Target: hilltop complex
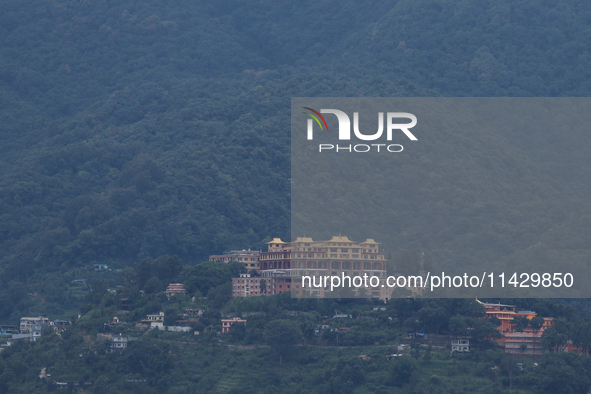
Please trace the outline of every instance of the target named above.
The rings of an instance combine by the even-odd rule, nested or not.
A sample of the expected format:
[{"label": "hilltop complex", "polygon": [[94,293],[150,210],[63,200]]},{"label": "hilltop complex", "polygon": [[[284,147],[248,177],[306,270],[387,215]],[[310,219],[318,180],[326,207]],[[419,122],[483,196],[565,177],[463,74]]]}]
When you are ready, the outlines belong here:
[{"label": "hilltop complex", "polygon": [[[244,263],[249,272],[233,279],[233,297],[243,297],[279,294],[290,290],[294,296],[323,296],[326,291],[324,287],[309,289],[302,289],[301,282],[292,279],[308,276],[320,277],[325,276],[361,276],[365,275],[377,277],[384,281],[387,275],[387,263],[385,255],[379,248],[380,244],[372,239],[367,239],[363,242],[359,243],[349,240],[347,236],[333,236],[329,241],[315,241],[309,237],[299,237],[293,242],[284,242],[279,237],[267,242],[268,252],[238,251],[232,251],[219,255],[210,256],[210,261],[218,261],[223,262],[236,261]],[[388,287],[380,288],[371,291],[371,297],[388,298]]]}]

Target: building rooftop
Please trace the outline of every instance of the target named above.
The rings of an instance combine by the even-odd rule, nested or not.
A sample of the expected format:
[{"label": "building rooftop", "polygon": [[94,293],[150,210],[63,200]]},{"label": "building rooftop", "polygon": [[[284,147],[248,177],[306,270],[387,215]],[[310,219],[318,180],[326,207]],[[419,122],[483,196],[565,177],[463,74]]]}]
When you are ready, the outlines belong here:
[{"label": "building rooftop", "polygon": [[310,237],[297,237],[295,241],[293,242],[314,242],[312,238]]},{"label": "building rooftop", "polygon": [[483,302],[477,299],[476,300],[477,302],[485,306],[495,306],[506,307],[510,307],[515,308],[515,306],[513,305],[505,304],[495,303],[491,303]]},{"label": "building rooftop", "polygon": [[229,251],[226,251],[222,253],[224,254],[219,256],[230,255],[243,255],[241,254],[248,255],[253,255],[260,254],[260,251],[246,250],[233,250]]},{"label": "building rooftop", "polygon": [[332,242],[349,243],[354,243],[353,241],[349,240],[347,236],[343,236],[339,235],[340,236],[334,236],[327,242]]}]

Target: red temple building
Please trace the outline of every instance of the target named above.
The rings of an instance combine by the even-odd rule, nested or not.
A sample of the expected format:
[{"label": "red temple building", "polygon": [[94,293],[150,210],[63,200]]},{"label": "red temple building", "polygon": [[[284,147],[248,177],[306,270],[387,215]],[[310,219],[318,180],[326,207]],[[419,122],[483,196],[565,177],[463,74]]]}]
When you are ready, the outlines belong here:
[{"label": "red temple building", "polygon": [[488,303],[484,303],[477,300],[485,309],[485,317],[489,318],[496,317],[500,320],[501,324],[498,328],[503,337],[494,341],[499,345],[504,348],[506,353],[523,354],[542,354],[548,351],[541,343],[541,338],[544,331],[554,325],[554,318],[544,317],[544,323],[539,329],[535,329],[529,326],[524,328],[522,332],[517,332],[517,326],[513,320],[516,317],[523,316],[530,320],[537,316],[536,312],[530,311],[516,311],[516,307],[513,305]]}]

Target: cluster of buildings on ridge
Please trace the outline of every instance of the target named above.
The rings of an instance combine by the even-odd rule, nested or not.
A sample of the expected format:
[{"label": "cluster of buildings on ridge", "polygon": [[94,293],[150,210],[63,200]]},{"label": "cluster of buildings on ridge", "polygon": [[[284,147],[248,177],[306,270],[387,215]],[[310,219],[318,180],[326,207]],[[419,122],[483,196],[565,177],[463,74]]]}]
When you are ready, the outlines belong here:
[{"label": "cluster of buildings on ridge", "polygon": [[[233,250],[220,255],[211,255],[208,260],[226,263],[233,261],[243,263],[249,272],[232,279],[233,297],[252,297],[279,294],[290,291],[295,296],[322,296],[327,289],[303,289],[299,280],[302,276],[339,276],[343,274],[350,276],[376,276],[383,279],[387,277],[386,256],[379,248],[380,244],[371,239],[358,243],[351,241],[348,237],[339,235],[327,241],[316,241],[308,237],[298,237],[295,241],[287,243],[276,237],[268,243],[268,252],[245,250]],[[538,315],[532,311],[517,311],[515,306],[511,305],[484,303],[480,302],[485,308],[485,316],[489,318],[497,317],[502,324],[498,327],[502,337],[494,341],[508,353],[527,354],[542,354],[548,351],[541,342],[542,333],[554,324],[553,318],[543,317],[544,322],[540,328],[525,327],[522,332],[518,332],[513,320],[516,317],[524,317],[531,320]],[[470,337],[452,338],[451,351],[470,351]],[[380,286],[377,290],[371,289],[371,296],[383,299],[390,298],[392,288]],[[578,351],[570,341],[560,351]],[[228,331],[232,322],[226,322],[222,332]],[[415,293],[417,289],[407,288]]]},{"label": "cluster of buildings on ridge", "polygon": [[123,336],[122,334],[116,335],[109,334],[105,334],[97,333],[97,340],[106,340],[110,342],[110,352],[121,351],[125,350],[127,347],[129,342],[138,340],[138,338],[136,337]]},{"label": "cluster of buildings on ridge", "polygon": [[[540,355],[549,351],[542,342],[542,336],[545,330],[554,326],[554,319],[549,317],[543,317],[543,324],[538,328],[534,328],[530,326],[524,327],[523,331],[519,331],[514,319],[520,317],[525,317],[530,321],[538,315],[533,311],[518,311],[514,305],[488,303],[484,303],[477,300],[485,309],[485,317],[490,318],[497,317],[501,323],[498,329],[502,335],[500,339],[495,339],[495,343],[507,353],[516,354]],[[470,351],[470,337],[458,337],[451,340],[451,351],[466,352]],[[565,345],[554,351],[565,352],[573,352],[583,353],[569,340]]]},{"label": "cluster of buildings on ridge", "polygon": [[49,318],[42,316],[37,317],[22,317],[20,320],[20,325],[19,327],[7,325],[0,328],[0,335],[9,337],[9,341],[4,345],[0,346],[0,352],[6,346],[10,346],[10,341],[20,339],[35,341],[43,335],[43,331],[50,326],[54,331],[58,331],[66,327],[71,322],[63,320],[52,320]]},{"label": "cluster of buildings on ridge", "polygon": [[[295,241],[287,243],[276,237],[268,243],[268,252],[246,250],[240,251],[235,250],[219,255],[211,255],[208,260],[226,263],[233,261],[242,262],[250,272],[233,279],[233,297],[248,297],[278,294],[290,291],[295,296],[323,296],[327,290],[325,286],[319,287],[302,288],[302,281],[291,279],[299,279],[303,276],[317,277],[346,275],[351,277],[364,275],[377,277],[384,282],[387,276],[387,263],[385,255],[379,248],[380,244],[371,239],[359,243],[349,240],[347,236],[338,235],[327,241],[315,241],[309,237],[298,237]],[[368,289],[371,296],[383,299],[389,298],[393,289],[382,285]]]},{"label": "cluster of buildings on ridge", "polygon": [[[537,316],[536,312],[530,311],[517,311],[514,305],[483,303],[479,301],[485,308],[485,317],[490,318],[496,317],[500,320],[501,324],[498,328],[502,336],[501,338],[495,340],[496,344],[504,349],[506,353],[521,354],[542,354],[548,351],[541,342],[543,332],[554,325],[554,319],[549,317],[543,317],[544,321],[540,328],[524,327],[522,332],[517,332],[517,327],[514,321],[515,317],[525,317],[530,321]],[[563,351],[575,351],[571,341],[570,348],[566,347]]]},{"label": "cluster of buildings on ridge", "polygon": [[[160,312],[157,314],[146,315],[146,318],[134,326],[141,329],[144,328],[173,331],[182,332],[187,332],[191,331],[191,326],[195,323],[199,323],[199,317],[203,315],[204,310],[199,308],[194,308],[192,309],[185,309],[185,312],[180,316],[181,318],[176,320],[174,326],[165,326],[165,317],[164,312]],[[246,324],[248,320],[235,317],[227,319],[221,319],[222,327],[222,333],[228,332],[233,324],[236,323]],[[213,325],[209,327],[205,329],[213,329]],[[194,332],[196,336],[199,332]]]},{"label": "cluster of buildings on ridge", "polygon": [[[490,318],[496,317],[500,320],[499,330],[502,337],[494,340],[506,353],[519,354],[540,355],[549,351],[542,342],[542,336],[545,330],[554,326],[554,319],[549,317],[543,317],[543,322],[539,328],[530,326],[524,327],[522,331],[518,331],[515,322],[515,317],[525,317],[530,321],[538,315],[532,311],[518,311],[514,305],[487,303],[477,301],[485,307],[485,317]],[[19,330],[14,327],[3,327],[0,331],[0,335],[11,335],[13,339],[28,339],[34,341],[41,337],[43,330],[48,327],[52,327],[56,332],[64,328],[71,322],[59,320],[51,320],[46,317],[41,316],[37,317],[21,317]],[[136,324],[136,328],[147,328],[172,331],[191,332],[191,325],[199,320],[204,311],[203,309],[186,309],[181,318],[176,320],[174,326],[164,326],[164,312],[153,315],[149,315],[140,323]],[[110,340],[110,351],[124,350],[129,342],[138,339],[126,336],[106,334],[97,334],[97,339]],[[470,352],[470,336],[451,338],[451,352]],[[222,333],[228,332],[233,324],[246,324],[248,320],[236,317],[221,320],[222,326]],[[553,350],[563,352],[573,352],[583,353],[571,341],[567,341],[562,347]],[[110,324],[115,325],[121,324],[116,316]],[[341,317],[351,318],[347,315],[335,315],[334,318]]]},{"label": "cluster of buildings on ridge", "polygon": [[[185,309],[185,311],[180,317],[180,319],[176,319],[173,326],[165,326],[165,315],[163,311],[156,314],[149,314],[139,323],[135,324],[135,329],[154,329],[178,332],[188,332],[192,331],[191,324],[199,322],[198,317],[202,315],[205,310],[196,308],[198,309]],[[98,333],[97,340],[106,340],[110,341],[110,352],[126,350],[129,341],[130,342],[138,339],[134,337],[125,336],[120,333],[119,335]],[[119,321],[118,317],[114,317],[107,325],[114,329],[118,326],[127,324]],[[174,284],[176,289],[178,284]],[[180,293],[176,292],[171,295]]]},{"label": "cluster of buildings on ridge", "polygon": [[194,308],[192,309],[185,309],[185,312],[175,321],[173,326],[165,326],[165,317],[164,312],[160,312],[157,314],[149,314],[141,322],[136,324],[136,328],[145,328],[174,331],[190,331],[192,324],[199,322],[199,317],[203,314],[204,310],[199,308]]},{"label": "cluster of buildings on ridge", "polygon": [[[248,297],[279,294],[289,291],[296,296],[323,296],[327,289],[323,288],[302,288],[302,283],[298,280],[303,276],[361,276],[365,275],[377,277],[384,281],[387,276],[386,256],[379,248],[380,244],[371,239],[359,243],[349,240],[347,236],[338,235],[327,241],[315,241],[309,237],[298,237],[295,241],[287,243],[276,237],[268,243],[268,251],[235,250],[219,255],[212,255],[208,260],[224,263],[235,261],[243,263],[249,272],[232,279],[233,289],[233,297]],[[489,318],[496,317],[500,322],[499,330],[502,337],[494,341],[508,353],[527,354],[542,354],[548,351],[541,342],[543,332],[554,325],[553,318],[544,317],[540,328],[528,326],[518,333],[514,319],[519,316],[531,320],[538,315],[532,311],[516,311],[516,306],[503,304],[483,303],[477,300],[485,309],[485,316]],[[12,335],[12,339],[29,339],[34,341],[41,336],[44,329],[51,326],[56,331],[71,323],[66,321],[54,320],[44,317],[22,317],[18,333],[15,327],[2,328],[0,335]],[[135,328],[153,328],[172,331],[190,331],[192,323],[199,322],[198,317],[203,314],[203,309],[187,309],[180,319],[176,320],[175,326],[164,326],[164,313],[146,316]],[[129,340],[136,339],[121,336],[98,334],[112,342],[112,351],[125,349]],[[470,337],[458,337],[451,340],[451,350],[461,352],[470,351]],[[383,299],[390,298],[392,289],[387,286],[370,289],[371,296]],[[186,294],[183,284],[173,283],[168,285],[165,293],[169,298],[177,294]],[[235,317],[230,319],[222,319],[222,333],[228,332],[234,323],[246,324],[247,320]],[[567,342],[559,351],[579,351],[571,342]],[[119,321],[116,316],[111,324],[118,325]]]}]

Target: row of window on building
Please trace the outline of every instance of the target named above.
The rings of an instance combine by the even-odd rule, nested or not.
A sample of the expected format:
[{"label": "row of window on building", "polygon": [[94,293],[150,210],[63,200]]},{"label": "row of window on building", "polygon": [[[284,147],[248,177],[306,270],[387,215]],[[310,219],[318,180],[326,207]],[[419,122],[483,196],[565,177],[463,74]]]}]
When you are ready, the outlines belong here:
[{"label": "row of window on building", "polygon": [[[245,250],[234,250],[218,255],[210,255],[208,260],[226,263],[236,261],[244,264],[249,271],[258,271],[270,269],[311,268],[325,269],[329,268],[346,270],[351,269],[363,270],[376,269],[385,270],[385,254],[379,252],[379,244],[372,239],[368,239],[361,243],[356,243],[348,239],[348,237],[338,235],[327,241],[314,241],[308,237],[299,237],[293,242],[287,243],[276,237],[268,243],[268,252]],[[383,260],[379,263],[342,261],[332,261],[336,259],[341,260],[345,259],[356,260]],[[322,259],[326,261],[293,261],[296,259]],[[302,252],[319,252],[317,253],[300,253]]]}]

